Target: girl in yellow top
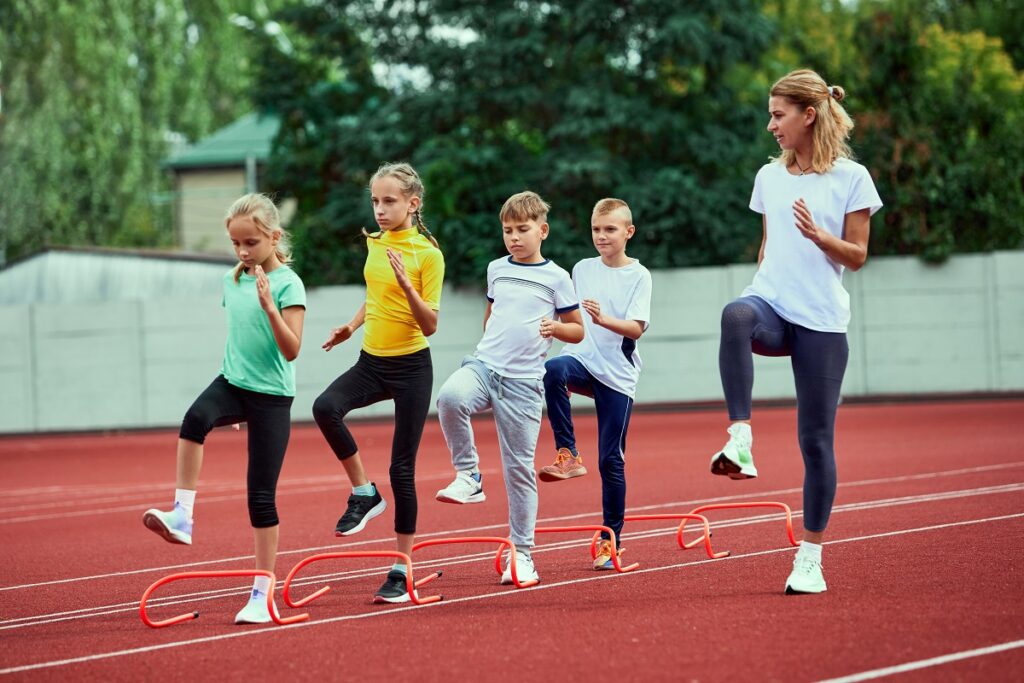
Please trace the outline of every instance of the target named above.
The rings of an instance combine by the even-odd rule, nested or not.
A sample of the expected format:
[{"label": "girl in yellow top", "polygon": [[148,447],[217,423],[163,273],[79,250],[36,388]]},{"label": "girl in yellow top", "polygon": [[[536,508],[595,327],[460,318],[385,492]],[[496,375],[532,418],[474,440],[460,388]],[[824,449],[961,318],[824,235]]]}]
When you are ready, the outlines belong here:
[{"label": "girl in yellow top", "polygon": [[[361,531],[369,520],[381,514],[388,507],[373,483],[367,479],[355,441],[343,421],[349,411],[388,399],[395,400],[395,421],[390,478],[395,501],[395,527],[399,552],[411,553],[418,509],[414,480],[416,455],[430,404],[433,376],[427,337],[436,332],[444,269],[443,256],[421,217],[424,189],[417,172],[407,163],[382,165],[368,183],[379,233],[366,234],[368,253],[363,272],[367,287],[366,300],[349,323],[333,330],[323,347],[327,351],[351,337],[355,330],[365,323],[364,341],[357,363],[332,383],[314,402],[313,411],[317,424],[344,467],[353,487],[346,510],[335,527],[336,536],[347,536]],[[404,564],[396,563],[373,601],[394,603],[408,601]]]}]

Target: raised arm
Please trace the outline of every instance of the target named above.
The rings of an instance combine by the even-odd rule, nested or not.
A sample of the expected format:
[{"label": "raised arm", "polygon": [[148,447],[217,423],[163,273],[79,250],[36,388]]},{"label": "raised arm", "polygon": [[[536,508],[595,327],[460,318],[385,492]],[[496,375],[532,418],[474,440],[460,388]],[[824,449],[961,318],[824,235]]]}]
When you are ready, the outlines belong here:
[{"label": "raised arm", "polygon": [[298,355],[300,349],[305,310],[303,306],[291,306],[279,311],[274,303],[270,287],[269,279],[263,269],[258,264],[255,269],[257,292],[261,306],[268,318],[276,344],[284,357],[289,361],[293,361]]},{"label": "raised arm", "polygon": [[558,314],[559,321],[554,321],[547,318],[542,319],[540,325],[540,335],[545,338],[554,338],[567,343],[578,343],[583,340],[585,334],[581,315],[579,309],[577,308],[565,313]]},{"label": "raised arm", "polygon": [[810,211],[802,198],[793,206],[797,227],[803,235],[813,242],[833,261],[855,271],[863,266],[867,259],[870,219],[870,209],[866,208],[846,214],[844,221],[843,237],[839,238],[814,224]]},{"label": "raised arm", "polygon": [[425,336],[430,336],[437,330],[438,312],[430,307],[422,298],[413,285],[406,272],[403,259],[401,253],[388,248],[387,253],[390,264],[394,272],[399,285],[402,289],[410,306],[411,313]]},{"label": "raised arm", "polygon": [[581,303],[582,308],[591,316],[593,323],[618,334],[637,341],[646,329],[646,322],[637,320],[624,320],[601,314],[600,302],[593,299],[584,299]]}]

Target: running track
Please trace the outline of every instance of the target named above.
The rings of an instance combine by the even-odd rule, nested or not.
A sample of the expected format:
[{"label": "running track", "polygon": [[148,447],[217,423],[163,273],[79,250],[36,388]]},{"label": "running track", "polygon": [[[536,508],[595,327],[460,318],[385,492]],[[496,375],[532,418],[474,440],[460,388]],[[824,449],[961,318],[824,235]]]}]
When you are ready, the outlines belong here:
[{"label": "running track", "polygon": [[[445,575],[420,591],[445,595],[441,603],[420,607],[369,604],[390,562],[381,560],[331,561],[310,565],[295,585],[298,596],[328,584],[332,591],[305,608],[311,620],[291,627],[232,625],[252,583],[245,578],[170,583],[151,600],[154,619],[198,609],[202,618],[156,631],[143,625],[137,612],[140,595],[157,578],[177,571],[246,568],[252,564],[244,491],[244,435],[220,429],[208,442],[192,547],[167,545],[140,524],[145,508],[168,505],[173,490],[174,432],[0,438],[0,680],[106,681],[407,680],[589,681],[772,680],[1020,680],[1024,667],[1024,442],[1024,400],[996,400],[894,405],[846,405],[838,413],[840,485],[824,559],[829,592],[818,596],[783,596],[782,589],[795,550],[787,544],[781,517],[768,509],[711,512],[716,550],[732,550],[730,558],[709,561],[701,550],[679,550],[671,521],[626,524],[624,559],[642,563],[633,574],[595,572],[589,567],[589,534],[539,535],[535,558],[543,583],[523,591],[497,585],[490,546],[453,546],[425,549],[415,555],[417,571],[443,566]],[[629,512],[685,512],[706,501],[778,500],[800,512],[801,469],[792,408],[765,408],[755,414],[755,454],[761,478],[740,483],[708,474],[708,455],[723,442],[724,426],[718,412],[638,413],[633,418],[628,452]],[[342,544],[331,533],[347,494],[342,471],[314,427],[296,427],[278,491],[282,530],[279,579],[304,556],[335,549],[392,549],[391,510]],[[447,453],[436,420],[427,427],[418,467],[421,537],[506,534],[506,505],[490,420],[476,422],[488,501],[478,506],[441,505],[432,496],[451,476]],[[576,422],[590,476],[541,487],[540,526],[600,523],[595,419],[585,415]],[[372,477],[390,497],[386,471],[391,425],[361,422],[353,427]],[[538,465],[549,460],[550,432],[544,429]],[[296,613],[277,598],[284,617]]]}]

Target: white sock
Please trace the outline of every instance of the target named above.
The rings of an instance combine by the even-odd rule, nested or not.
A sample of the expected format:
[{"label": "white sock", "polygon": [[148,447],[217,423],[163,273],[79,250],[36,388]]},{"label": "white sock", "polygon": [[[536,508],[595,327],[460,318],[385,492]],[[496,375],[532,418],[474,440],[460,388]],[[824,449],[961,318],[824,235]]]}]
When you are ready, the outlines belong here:
[{"label": "white sock", "polygon": [[822,545],[811,543],[807,541],[802,541],[798,552],[810,557],[820,563],[822,555]]},{"label": "white sock", "polygon": [[179,488],[175,490],[175,503],[180,504],[186,513],[189,519],[193,519],[193,512],[196,495],[196,490],[181,489]]},{"label": "white sock", "polygon": [[265,576],[255,576],[254,581],[253,588],[259,591],[265,596],[270,591],[270,578]]}]

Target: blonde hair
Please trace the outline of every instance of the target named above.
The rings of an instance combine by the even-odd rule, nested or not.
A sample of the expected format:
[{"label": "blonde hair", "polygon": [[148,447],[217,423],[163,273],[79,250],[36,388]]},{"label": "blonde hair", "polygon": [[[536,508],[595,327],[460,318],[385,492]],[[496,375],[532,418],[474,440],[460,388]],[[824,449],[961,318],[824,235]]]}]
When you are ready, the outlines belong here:
[{"label": "blonde hair", "polygon": [[[785,98],[788,102],[801,108],[813,107],[816,112],[812,135],[813,147],[811,169],[817,173],[828,172],[838,158],[854,158],[847,141],[854,126],[853,121],[841,104],[846,95],[845,90],[839,85],[829,86],[820,75],[813,71],[804,69],[793,71],[776,81],[769,92],[771,96]],[[788,167],[796,162],[795,150],[784,150],[778,159]]]},{"label": "blonde hair", "polygon": [[[275,249],[275,255],[282,264],[291,263],[290,249],[288,243],[288,234],[281,226],[279,211],[270,196],[258,193],[250,193],[239,198],[230,206],[225,217],[225,227],[227,228],[232,220],[239,217],[248,216],[262,233],[271,239],[274,234],[279,232],[281,236]],[[244,263],[240,262],[234,269],[234,282],[239,282],[240,276],[245,268]]]},{"label": "blonde hair", "polygon": [[[425,224],[422,217],[422,209],[425,192],[424,185],[419,175],[410,164],[402,162],[397,163],[388,162],[381,165],[371,178],[367,186],[372,190],[372,184],[383,177],[391,177],[398,181],[401,192],[407,199],[416,196],[420,198],[420,204],[415,210],[413,214],[418,231],[426,237],[435,247],[440,247],[437,241]],[[364,227],[361,232],[366,238],[379,239],[381,233],[372,234],[367,232]]]},{"label": "blonde hair", "polygon": [[545,222],[551,206],[536,193],[531,191],[524,191],[511,196],[505,202],[500,212],[500,219],[503,223],[509,221],[523,221],[534,220],[540,222]]},{"label": "blonde hair", "polygon": [[632,224],[633,219],[631,210],[627,203],[623,200],[615,198],[603,198],[596,203],[592,213],[598,215],[606,215],[620,209],[622,209],[628,223]]}]

